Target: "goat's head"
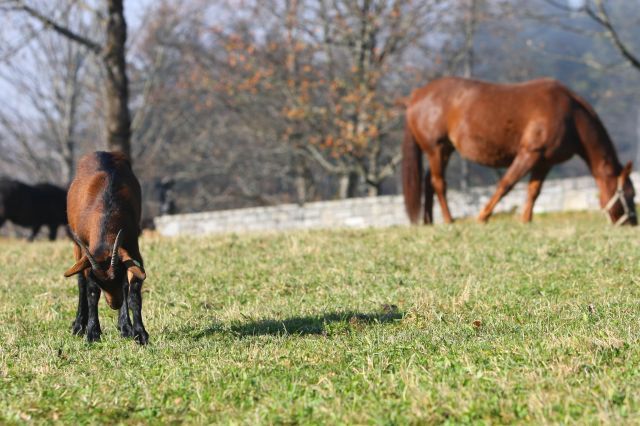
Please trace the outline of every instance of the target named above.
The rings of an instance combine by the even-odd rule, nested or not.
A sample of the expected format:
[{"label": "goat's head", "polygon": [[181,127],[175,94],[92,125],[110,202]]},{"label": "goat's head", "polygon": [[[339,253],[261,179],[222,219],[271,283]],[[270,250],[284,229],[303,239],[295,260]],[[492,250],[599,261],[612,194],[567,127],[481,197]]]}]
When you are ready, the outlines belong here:
[{"label": "goat's head", "polygon": [[80,273],[90,275],[100,287],[104,293],[107,304],[113,309],[118,309],[122,306],[124,298],[123,286],[125,271],[129,285],[135,279],[141,281],[145,279],[146,275],[140,263],[131,257],[125,249],[121,247],[123,236],[121,229],[115,239],[113,245],[110,249],[104,248],[92,254],[87,247],[75,233],[71,232],[72,237],[82,252],[80,259],[65,272],[64,276],[68,277]]}]

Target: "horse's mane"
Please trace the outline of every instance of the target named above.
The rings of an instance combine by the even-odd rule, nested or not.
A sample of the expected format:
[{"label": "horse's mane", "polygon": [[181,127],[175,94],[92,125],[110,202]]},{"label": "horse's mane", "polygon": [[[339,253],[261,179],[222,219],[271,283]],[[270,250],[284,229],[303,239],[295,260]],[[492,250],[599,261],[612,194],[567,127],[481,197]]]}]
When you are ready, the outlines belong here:
[{"label": "horse's mane", "polygon": [[600,141],[600,147],[604,150],[603,154],[610,158],[615,170],[613,172],[617,174],[621,172],[622,166],[617,156],[613,142],[607,130],[599,116],[595,110],[584,98],[568,89],[566,87],[565,89],[578,106],[580,108],[587,114],[590,119],[590,124],[595,127],[592,130],[596,132],[598,136],[598,140]]}]

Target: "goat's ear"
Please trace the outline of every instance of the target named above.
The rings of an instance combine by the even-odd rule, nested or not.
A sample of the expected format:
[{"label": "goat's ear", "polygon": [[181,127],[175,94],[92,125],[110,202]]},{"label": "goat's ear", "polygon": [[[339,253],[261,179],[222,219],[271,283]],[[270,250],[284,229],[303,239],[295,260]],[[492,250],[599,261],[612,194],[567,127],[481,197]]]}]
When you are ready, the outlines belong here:
[{"label": "goat's ear", "polygon": [[131,257],[125,248],[119,247],[119,255],[124,265],[127,269],[127,279],[130,284],[134,278],[140,281],[144,281],[146,278],[146,274],[141,264],[136,260]]},{"label": "goat's ear", "polygon": [[146,274],[142,269],[142,268],[136,265],[127,268],[127,274],[128,282],[130,283],[132,282],[134,278],[140,281],[144,281],[146,278]]},{"label": "goat's ear", "polygon": [[83,255],[74,265],[67,270],[64,274],[65,277],[69,277],[79,273],[85,270],[86,269],[91,267],[90,261],[89,260],[86,255]]}]

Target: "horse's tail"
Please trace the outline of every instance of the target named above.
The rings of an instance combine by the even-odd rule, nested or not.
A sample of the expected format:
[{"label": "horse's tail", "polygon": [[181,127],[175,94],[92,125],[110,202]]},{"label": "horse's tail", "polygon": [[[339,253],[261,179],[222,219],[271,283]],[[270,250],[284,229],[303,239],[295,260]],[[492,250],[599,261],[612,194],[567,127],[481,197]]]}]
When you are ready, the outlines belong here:
[{"label": "horse's tail", "polygon": [[422,160],[422,152],[415,139],[407,123],[405,123],[405,130],[402,148],[402,174],[405,208],[411,222],[414,224],[418,223],[421,210],[422,182],[423,167]]}]

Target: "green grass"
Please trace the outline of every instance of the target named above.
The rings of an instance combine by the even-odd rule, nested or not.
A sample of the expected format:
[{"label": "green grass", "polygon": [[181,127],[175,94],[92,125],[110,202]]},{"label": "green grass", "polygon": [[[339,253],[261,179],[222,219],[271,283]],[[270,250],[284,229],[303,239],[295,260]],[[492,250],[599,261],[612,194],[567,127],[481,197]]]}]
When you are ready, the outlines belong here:
[{"label": "green grass", "polygon": [[142,250],[147,266],[143,312],[151,339],[147,348],[118,337],[115,314],[101,301],[102,342],[91,345],[68,332],[76,307],[76,282],[61,275],[72,262],[71,243],[0,241],[0,423],[44,422],[81,423],[357,423],[380,424],[433,423],[640,423],[640,309],[638,229],[612,229],[600,214],[538,215],[532,225],[522,225],[509,216],[484,226],[471,223],[430,227],[375,230],[300,232],[276,235],[221,236],[196,239],[142,238]]}]

